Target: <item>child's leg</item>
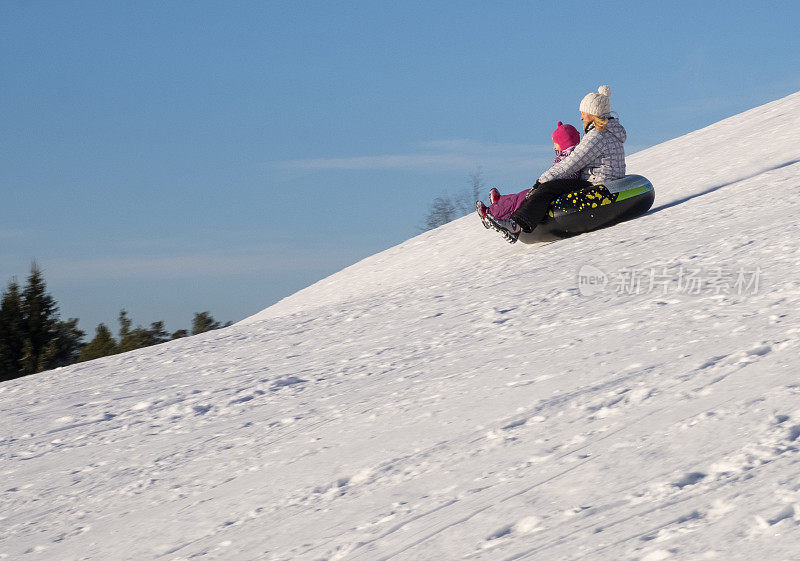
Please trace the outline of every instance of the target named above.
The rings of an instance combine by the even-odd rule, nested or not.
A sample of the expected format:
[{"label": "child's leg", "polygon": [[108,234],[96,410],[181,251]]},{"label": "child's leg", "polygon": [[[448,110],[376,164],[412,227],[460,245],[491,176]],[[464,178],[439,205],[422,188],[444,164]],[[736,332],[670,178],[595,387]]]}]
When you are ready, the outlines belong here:
[{"label": "child's leg", "polygon": [[512,214],[520,205],[528,191],[527,189],[519,193],[507,195],[502,195],[493,203],[489,209],[489,213],[494,217],[500,219],[506,219],[511,218]]}]

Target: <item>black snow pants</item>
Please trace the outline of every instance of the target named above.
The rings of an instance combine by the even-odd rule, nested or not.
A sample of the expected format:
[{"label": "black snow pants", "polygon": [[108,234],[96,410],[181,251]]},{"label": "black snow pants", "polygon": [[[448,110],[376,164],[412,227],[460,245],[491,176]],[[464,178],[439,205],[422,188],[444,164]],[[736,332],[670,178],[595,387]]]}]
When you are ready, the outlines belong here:
[{"label": "black snow pants", "polygon": [[550,203],[561,195],[591,186],[591,182],[581,179],[557,179],[534,186],[518,209],[510,217],[526,232],[530,232],[544,219]]}]

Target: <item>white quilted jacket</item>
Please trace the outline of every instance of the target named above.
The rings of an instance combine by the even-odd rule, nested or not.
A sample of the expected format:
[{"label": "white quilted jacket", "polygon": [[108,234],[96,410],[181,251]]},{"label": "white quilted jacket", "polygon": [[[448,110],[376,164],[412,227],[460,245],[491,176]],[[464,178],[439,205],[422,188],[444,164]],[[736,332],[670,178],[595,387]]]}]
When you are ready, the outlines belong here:
[{"label": "white quilted jacket", "polygon": [[586,134],[570,155],[541,175],[538,180],[541,183],[557,179],[567,178],[579,171],[582,178],[596,185],[612,180],[622,178],[626,174],[625,155],[623,144],[627,137],[625,130],[617,118],[611,118],[603,133],[592,127]]}]

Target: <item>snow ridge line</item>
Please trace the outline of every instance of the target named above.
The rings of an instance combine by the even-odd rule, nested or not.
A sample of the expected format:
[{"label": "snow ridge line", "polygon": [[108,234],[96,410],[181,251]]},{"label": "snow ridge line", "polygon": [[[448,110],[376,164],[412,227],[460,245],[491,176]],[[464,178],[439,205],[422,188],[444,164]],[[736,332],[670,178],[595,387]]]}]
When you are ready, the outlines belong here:
[{"label": "snow ridge line", "polygon": [[800,163],[800,158],[798,158],[773,166],[761,170],[752,174],[708,188],[696,193],[691,194],[654,208],[648,211],[647,215],[651,215],[684,203],[696,198],[701,197],[727,187],[756,178],[767,173],[791,166]]}]

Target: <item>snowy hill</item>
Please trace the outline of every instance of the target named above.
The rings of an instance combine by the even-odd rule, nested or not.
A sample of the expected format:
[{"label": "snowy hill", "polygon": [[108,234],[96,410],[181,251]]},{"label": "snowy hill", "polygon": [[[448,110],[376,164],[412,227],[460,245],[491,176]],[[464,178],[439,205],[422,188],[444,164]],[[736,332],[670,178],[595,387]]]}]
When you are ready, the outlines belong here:
[{"label": "snowy hill", "polygon": [[351,266],[229,329],[1,384],[0,559],[448,560],[675,560],[736,559],[787,560],[800,558],[800,230],[800,92],[629,157],[628,172],[646,175],[656,187],[656,203],[649,215],[611,228],[543,246],[510,245],[469,216]]}]

